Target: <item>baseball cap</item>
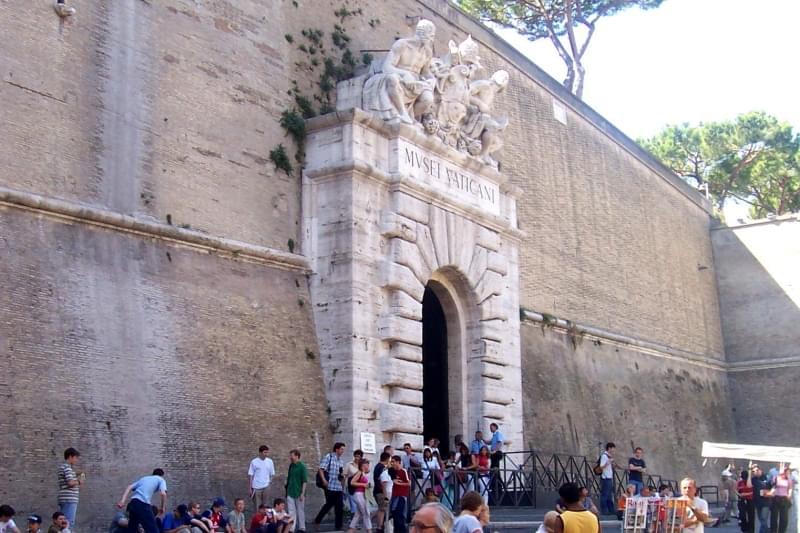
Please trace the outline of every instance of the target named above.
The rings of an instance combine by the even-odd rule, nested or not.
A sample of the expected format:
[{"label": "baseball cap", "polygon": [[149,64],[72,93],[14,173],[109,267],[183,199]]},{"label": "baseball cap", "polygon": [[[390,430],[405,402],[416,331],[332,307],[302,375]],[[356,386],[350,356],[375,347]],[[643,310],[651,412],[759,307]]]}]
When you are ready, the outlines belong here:
[{"label": "baseball cap", "polygon": [[42,517],[36,514],[32,514],[27,517],[27,521],[33,523],[37,523],[41,524],[42,522]]},{"label": "baseball cap", "polygon": [[212,503],[212,507],[222,506],[223,507],[225,506],[225,502],[223,498],[219,497],[218,497],[214,499]]}]

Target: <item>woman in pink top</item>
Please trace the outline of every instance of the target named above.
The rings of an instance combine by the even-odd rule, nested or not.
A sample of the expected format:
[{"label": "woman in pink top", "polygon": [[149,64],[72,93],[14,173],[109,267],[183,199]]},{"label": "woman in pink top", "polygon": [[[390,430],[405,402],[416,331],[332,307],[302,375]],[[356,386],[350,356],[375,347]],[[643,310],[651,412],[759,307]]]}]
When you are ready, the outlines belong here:
[{"label": "woman in pink top", "polygon": [[776,477],[773,483],[771,512],[770,517],[770,527],[771,533],[786,533],[788,525],[789,509],[791,506],[792,484],[791,473],[789,467],[785,467]]},{"label": "woman in pink top", "polygon": [[356,530],[360,519],[363,524],[363,528],[366,532],[371,533],[372,529],[371,519],[367,504],[365,497],[365,491],[369,484],[370,460],[363,459],[358,462],[359,471],[350,478],[349,484],[352,489],[351,491],[356,504],[356,509],[349,526],[348,533],[352,533]]}]

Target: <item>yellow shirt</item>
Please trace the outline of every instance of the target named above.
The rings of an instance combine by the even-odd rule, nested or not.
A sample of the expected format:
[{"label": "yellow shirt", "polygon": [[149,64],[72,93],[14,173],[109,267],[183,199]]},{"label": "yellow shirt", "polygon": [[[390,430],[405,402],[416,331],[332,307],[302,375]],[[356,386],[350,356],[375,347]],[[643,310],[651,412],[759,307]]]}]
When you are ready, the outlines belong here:
[{"label": "yellow shirt", "polygon": [[568,511],[563,512],[560,516],[564,526],[563,533],[597,533],[599,524],[598,519],[591,511]]}]

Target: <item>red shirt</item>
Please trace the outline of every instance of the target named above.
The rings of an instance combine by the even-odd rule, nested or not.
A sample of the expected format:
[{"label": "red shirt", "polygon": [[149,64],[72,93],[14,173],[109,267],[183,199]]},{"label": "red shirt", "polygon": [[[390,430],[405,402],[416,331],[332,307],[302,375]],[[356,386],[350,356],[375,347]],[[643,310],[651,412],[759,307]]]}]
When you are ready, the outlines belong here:
[{"label": "red shirt", "polygon": [[739,480],[737,484],[737,491],[740,497],[744,500],[753,500],[753,487],[746,487],[746,480]]},{"label": "red shirt", "polygon": [[400,468],[400,469],[395,470],[395,482],[393,486],[392,492],[392,496],[408,497],[410,492],[410,484],[400,485],[396,482],[399,481],[408,483],[409,479],[408,475],[405,469]]},{"label": "red shirt", "polygon": [[263,515],[259,513],[255,513],[252,518],[250,523],[250,527],[249,531],[252,533],[256,531],[260,527],[262,526],[267,518],[267,515]]}]

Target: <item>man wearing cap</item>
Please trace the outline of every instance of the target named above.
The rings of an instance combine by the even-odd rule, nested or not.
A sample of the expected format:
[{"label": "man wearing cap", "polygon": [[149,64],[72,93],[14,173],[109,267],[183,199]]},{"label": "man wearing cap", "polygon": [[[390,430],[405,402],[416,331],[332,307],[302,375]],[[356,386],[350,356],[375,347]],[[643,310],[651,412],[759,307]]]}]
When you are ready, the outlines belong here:
[{"label": "man wearing cap", "polygon": [[224,498],[218,497],[212,501],[211,508],[205,511],[202,515],[203,520],[208,524],[210,533],[217,533],[226,530],[226,521],[224,517],[223,512],[225,505]]},{"label": "man wearing cap", "polygon": [[269,448],[266,444],[259,447],[259,455],[251,461],[248,471],[249,485],[249,493],[253,501],[256,511],[262,503],[266,504],[268,488],[272,478],[275,474],[274,462],[268,457],[269,453]]},{"label": "man wearing cap", "polygon": [[164,471],[157,467],[150,476],[144,476],[126,488],[120,500],[117,504],[118,508],[122,509],[130,494],[131,498],[127,506],[129,521],[128,527],[130,531],[137,532],[140,524],[146,533],[160,533],[150,501],[157,491],[160,496],[160,505],[158,509],[159,514],[163,514],[166,510],[167,496],[167,487],[164,477]]},{"label": "man wearing cap", "polygon": [[27,529],[28,533],[40,533],[41,531],[42,517],[36,514],[32,514],[27,517],[28,528]]}]

